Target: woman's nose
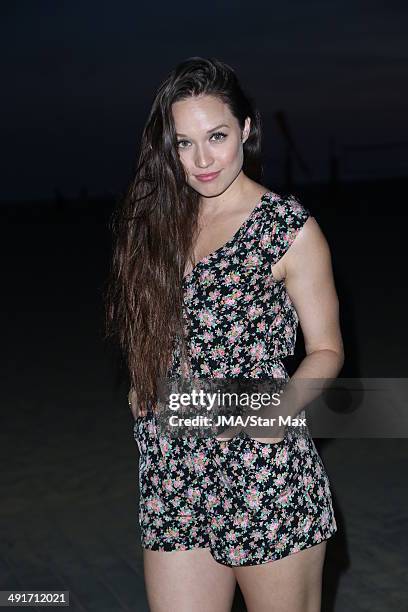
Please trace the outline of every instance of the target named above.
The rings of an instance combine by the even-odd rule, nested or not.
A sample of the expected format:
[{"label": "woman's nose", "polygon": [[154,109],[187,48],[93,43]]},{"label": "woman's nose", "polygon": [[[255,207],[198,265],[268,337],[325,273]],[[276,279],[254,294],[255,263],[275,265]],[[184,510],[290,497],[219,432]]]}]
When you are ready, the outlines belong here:
[{"label": "woman's nose", "polygon": [[203,147],[197,147],[196,152],[196,157],[195,162],[198,168],[206,168],[210,166],[213,162],[213,158],[211,154],[208,150]]}]

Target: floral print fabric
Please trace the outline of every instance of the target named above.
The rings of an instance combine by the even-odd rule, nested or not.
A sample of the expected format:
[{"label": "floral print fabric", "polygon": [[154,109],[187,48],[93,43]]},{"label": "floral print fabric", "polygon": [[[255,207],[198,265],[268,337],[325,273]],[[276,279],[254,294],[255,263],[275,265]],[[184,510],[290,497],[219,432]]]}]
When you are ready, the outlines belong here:
[{"label": "floral print fabric", "polygon": [[[140,452],[139,469],[139,519],[143,547],[163,551],[180,550],[208,546],[216,560],[230,566],[259,564],[281,558],[329,538],[337,531],[328,477],[313,441],[306,430],[301,436],[287,428],[284,439],[277,443],[260,442],[243,433],[230,440],[225,448],[214,438],[185,437],[172,438],[159,433],[155,414],[150,413],[135,420],[134,433]],[[270,269],[286,252],[311,213],[292,196],[283,197],[268,191],[233,237],[224,245],[198,262],[192,271],[184,280],[184,315],[189,348],[190,374],[201,378],[265,377],[289,379],[281,359],[294,352],[298,316],[282,281],[276,281]],[[169,377],[189,374],[176,344],[169,372]]]}]

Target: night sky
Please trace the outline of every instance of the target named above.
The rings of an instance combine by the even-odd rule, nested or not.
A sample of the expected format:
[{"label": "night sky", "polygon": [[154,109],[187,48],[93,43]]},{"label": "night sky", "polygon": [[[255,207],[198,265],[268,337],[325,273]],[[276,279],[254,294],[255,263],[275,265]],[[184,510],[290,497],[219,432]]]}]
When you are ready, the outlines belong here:
[{"label": "night sky", "polygon": [[[160,2],[140,4],[134,1],[109,2],[103,1],[21,0],[1,3],[2,83],[2,175],[0,200],[52,198],[56,188],[69,197],[75,197],[84,186],[92,196],[120,192],[126,187],[135,163],[139,138],[157,87],[177,63],[190,56],[217,57],[235,68],[244,88],[255,100],[263,118],[265,163],[268,177],[280,177],[284,141],[273,114],[283,110],[298,147],[316,180],[327,178],[328,139],[334,135],[340,155],[345,145],[372,145],[395,142],[408,142],[407,100],[408,80],[408,2],[339,0],[330,2],[298,0],[286,3],[227,1],[218,6],[181,1],[176,3]],[[385,150],[375,150],[345,158],[342,169],[346,176],[407,175],[407,145]],[[297,170],[298,180],[307,179]]]}]

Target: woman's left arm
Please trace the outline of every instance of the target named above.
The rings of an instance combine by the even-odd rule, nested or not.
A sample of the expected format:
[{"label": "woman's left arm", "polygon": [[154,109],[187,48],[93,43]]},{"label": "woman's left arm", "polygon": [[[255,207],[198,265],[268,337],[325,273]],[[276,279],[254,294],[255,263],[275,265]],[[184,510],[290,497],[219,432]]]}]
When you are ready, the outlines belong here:
[{"label": "woman's left arm", "polygon": [[286,290],[297,312],[305,343],[306,356],[297,369],[292,378],[336,378],[344,363],[344,349],[339,320],[339,303],[334,281],[330,249],[326,239],[314,217],[309,217],[291,246],[282,258],[281,262],[284,273]]}]

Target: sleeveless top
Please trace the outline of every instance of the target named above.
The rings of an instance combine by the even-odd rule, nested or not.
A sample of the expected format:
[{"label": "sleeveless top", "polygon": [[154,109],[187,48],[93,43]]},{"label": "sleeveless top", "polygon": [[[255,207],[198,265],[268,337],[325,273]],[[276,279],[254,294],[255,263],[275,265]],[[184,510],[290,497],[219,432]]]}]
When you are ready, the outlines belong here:
[{"label": "sleeveless top", "polygon": [[[269,191],[264,194],[249,216],[230,240],[198,262],[193,269],[183,280],[183,317],[190,364],[190,371],[181,356],[180,344],[176,339],[168,372],[169,380],[182,376],[198,378],[275,378],[288,380],[289,376],[282,361],[284,357],[294,354],[298,321],[298,315],[286,290],[284,279],[278,281],[272,276],[271,267],[279,261],[289,248],[311,213],[292,195],[284,197]],[[305,417],[303,410],[298,417]]]}]

